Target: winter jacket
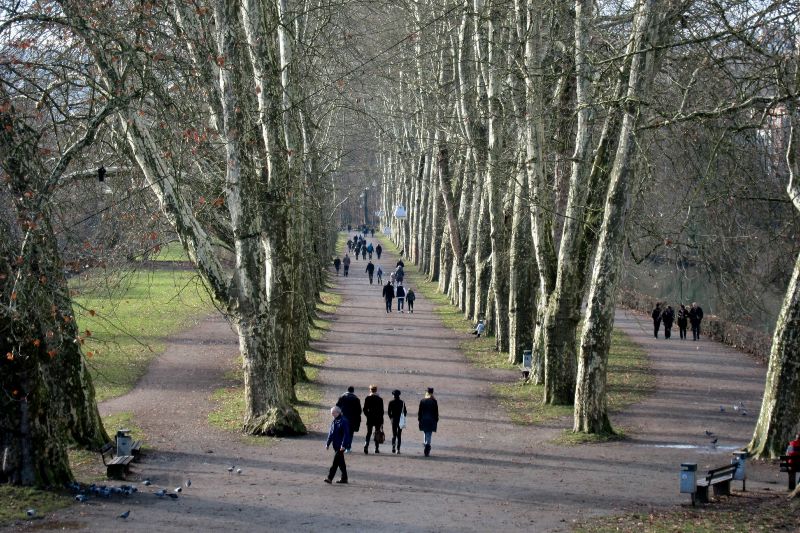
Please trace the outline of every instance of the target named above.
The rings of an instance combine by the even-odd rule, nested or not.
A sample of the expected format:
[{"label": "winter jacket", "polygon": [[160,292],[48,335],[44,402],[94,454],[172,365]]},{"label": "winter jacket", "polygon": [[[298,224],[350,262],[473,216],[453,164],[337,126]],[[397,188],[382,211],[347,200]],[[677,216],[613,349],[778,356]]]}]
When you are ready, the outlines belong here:
[{"label": "winter jacket", "polygon": [[401,285],[396,288],[396,291],[395,296],[398,298],[405,298],[405,291],[404,287]]},{"label": "winter jacket", "polygon": [[686,328],[688,321],[688,310],[683,308],[678,310],[677,315],[677,321],[678,327]]},{"label": "winter jacket", "polygon": [[345,258],[343,260],[343,264],[345,267],[349,267],[351,260],[349,257],[350,256],[345,256]]},{"label": "winter jacket", "polygon": [[415,300],[415,294],[413,290],[411,289],[410,288],[406,294],[406,301],[410,303],[413,303]]},{"label": "winter jacket", "polygon": [[341,261],[338,257],[334,259],[333,263],[335,268],[338,270],[341,264]]},{"label": "winter jacket", "polygon": [[660,307],[655,307],[657,308],[654,308],[651,314],[652,318],[654,322],[660,322],[661,320],[662,311]]},{"label": "winter jacket", "polygon": [[800,440],[794,440],[790,441],[786,451],[786,455],[794,457],[795,458],[789,459],[789,465],[793,465],[796,462],[800,462]]},{"label": "winter jacket", "polygon": [[396,398],[389,402],[387,412],[387,416],[395,423],[399,422],[400,417],[402,413],[407,416],[407,412],[404,401],[398,398]]},{"label": "winter jacket", "polygon": [[383,253],[382,252],[382,246],[379,244],[375,249],[375,251],[379,254]]},{"label": "winter jacket", "polygon": [[353,393],[347,392],[339,397],[336,405],[342,409],[343,414],[348,420],[350,426],[353,432],[357,432],[360,428],[362,411],[360,399]]},{"label": "winter jacket", "polygon": [[690,322],[694,325],[700,324],[701,321],[704,315],[702,308],[698,306],[698,307],[694,308],[690,308],[689,313],[689,318]]},{"label": "winter jacket", "polygon": [[419,430],[425,432],[436,432],[439,418],[438,408],[438,404],[435,398],[429,397],[420,401],[418,412],[418,416]]},{"label": "winter jacket", "polygon": [[348,421],[344,416],[340,415],[334,419],[331,423],[327,440],[326,446],[333,444],[334,450],[338,451],[342,448],[349,449],[351,446],[351,439]]},{"label": "winter jacket", "polygon": [[399,267],[398,267],[395,273],[395,277],[398,282],[402,282],[404,279],[404,270],[402,266],[401,266]]},{"label": "winter jacket", "polygon": [[384,286],[383,291],[383,296],[385,299],[390,301],[394,299],[395,293],[394,294],[394,289],[391,284],[388,284]]},{"label": "winter jacket", "polygon": [[374,264],[370,263],[367,264],[365,272],[369,274],[373,274],[375,269],[375,268]]},{"label": "winter jacket", "polygon": [[666,326],[671,327],[672,324],[674,320],[674,311],[670,308],[669,307],[663,311],[661,317],[665,325]]},{"label": "winter jacket", "polygon": [[376,394],[371,394],[365,398],[363,408],[363,413],[366,419],[368,425],[377,426],[383,426],[384,408],[383,398]]},{"label": "winter jacket", "polygon": [[368,253],[372,253],[374,250],[373,245],[370,243],[367,247],[367,251]]}]

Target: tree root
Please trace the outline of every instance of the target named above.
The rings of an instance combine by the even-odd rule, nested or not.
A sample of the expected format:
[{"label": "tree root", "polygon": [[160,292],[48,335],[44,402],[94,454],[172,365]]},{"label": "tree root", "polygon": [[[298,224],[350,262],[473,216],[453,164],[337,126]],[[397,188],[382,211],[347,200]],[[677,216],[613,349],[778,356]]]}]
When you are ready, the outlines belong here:
[{"label": "tree root", "polygon": [[308,432],[298,413],[292,406],[287,405],[280,407],[272,407],[265,413],[256,417],[251,417],[246,420],[243,429],[244,433],[251,435],[262,435],[278,437],[304,435]]}]

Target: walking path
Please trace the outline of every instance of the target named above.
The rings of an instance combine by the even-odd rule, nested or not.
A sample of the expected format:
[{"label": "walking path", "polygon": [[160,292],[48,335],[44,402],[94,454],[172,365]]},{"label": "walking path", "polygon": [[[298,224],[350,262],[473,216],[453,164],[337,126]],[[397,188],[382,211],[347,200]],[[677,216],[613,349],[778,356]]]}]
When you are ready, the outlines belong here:
[{"label": "walking path", "polygon": [[[182,531],[191,528],[208,531],[365,531],[369,530],[461,532],[465,531],[566,530],[577,518],[688,502],[688,496],[678,494],[678,471],[681,462],[697,462],[699,469],[728,462],[731,450],[746,444],[759,409],[765,369],[740,353],[716,343],[653,339],[648,318],[624,311],[617,313],[617,325],[643,345],[653,359],[657,391],[648,399],[611,418],[616,427],[624,427],[630,438],[622,442],[576,447],[559,447],[548,442],[572,422],[561,420],[542,427],[513,426],[491,396],[489,382],[517,378],[509,373],[471,368],[457,348],[461,335],[445,329],[419,291],[414,314],[385,313],[380,286],[367,284],[364,260],[352,262],[350,277],[335,279],[344,299],[325,338],[315,348],[329,358],[319,378],[325,400],[308,436],[260,445],[206,426],[210,394],[224,382],[221,377],[238,355],[237,339],[222,319],[212,318],[173,339],[134,392],[101,405],[102,412],[133,411],[151,450],[136,468],[137,479],[151,478],[155,486],[173,489],[190,476],[193,486],[184,489],[178,500],[158,499],[148,487],[126,500],[95,500],[63,510],[37,524],[38,528],[140,531]],[[387,442],[380,455],[362,453],[364,426],[356,435],[352,454],[346,456],[350,485],[328,485],[322,482],[333,456],[323,448],[329,419],[327,409],[350,384],[362,400],[370,383],[375,383],[387,404],[393,388],[401,389],[409,411],[409,426],[403,433],[402,455],[393,455]],[[442,415],[430,458],[423,457],[421,437],[415,422],[417,405],[427,386],[435,387]],[[396,256],[388,252],[379,263],[388,271],[395,265]],[[770,481],[778,475],[756,469],[749,477]],[[709,446],[706,429],[720,436],[716,449]],[[749,414],[743,417],[731,407],[742,400]],[[124,522],[114,517],[129,508],[132,515]],[[231,464],[242,468],[242,475],[227,473]],[[415,287],[416,280],[407,275],[405,285]]]}]

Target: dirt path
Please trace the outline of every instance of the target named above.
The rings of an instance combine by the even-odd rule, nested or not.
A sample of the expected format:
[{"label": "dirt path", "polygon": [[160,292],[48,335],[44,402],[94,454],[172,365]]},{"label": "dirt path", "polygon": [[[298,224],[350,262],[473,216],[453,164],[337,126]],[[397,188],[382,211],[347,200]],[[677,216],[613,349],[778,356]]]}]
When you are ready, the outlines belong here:
[{"label": "dirt path", "polygon": [[[507,373],[492,374],[470,367],[456,347],[460,337],[443,328],[424,297],[418,294],[415,314],[385,313],[378,285],[369,286],[363,272],[366,261],[353,261],[351,277],[336,279],[344,300],[325,339],[316,346],[329,359],[319,378],[326,398],[308,436],[259,447],[207,427],[209,397],[238,351],[235,337],[223,321],[212,318],[173,340],[139,386],[129,395],[102,405],[103,412],[133,411],[153,450],[136,468],[137,479],[150,478],[157,487],[174,487],[190,476],[193,483],[176,501],[155,498],[152,486],[127,500],[96,500],[64,510],[35,524],[41,528],[140,531],[180,531],[190,528],[211,531],[370,531],[375,530],[460,532],[465,531],[560,530],[581,517],[688,502],[677,490],[680,462],[697,462],[700,468],[728,462],[731,448],[747,442],[759,406],[764,370],[744,355],[712,342],[651,339],[648,319],[624,312],[618,314],[617,325],[640,341],[653,358],[658,390],[650,399],[613,418],[613,424],[626,429],[630,440],[602,445],[563,448],[548,442],[572,421],[559,421],[545,427],[528,428],[512,425],[489,395],[489,380],[516,379]],[[323,448],[328,421],[327,409],[350,384],[363,400],[367,385],[374,382],[387,403],[394,388],[402,389],[412,423],[403,435],[402,455],[393,455],[385,444],[380,455],[362,453],[364,429],[359,433],[347,461],[351,485],[333,487],[322,482],[333,456]],[[435,386],[442,417],[431,457],[425,459],[415,421],[418,401],[427,386]],[[750,477],[770,482],[778,475],[755,469]],[[705,435],[706,428],[720,436],[717,448],[711,448]],[[397,257],[388,253],[380,262],[386,270],[394,266]],[[749,415],[740,416],[731,405],[743,400]],[[227,473],[227,467],[234,464],[244,469],[241,475]],[[124,522],[114,517],[129,508],[132,515]]]}]

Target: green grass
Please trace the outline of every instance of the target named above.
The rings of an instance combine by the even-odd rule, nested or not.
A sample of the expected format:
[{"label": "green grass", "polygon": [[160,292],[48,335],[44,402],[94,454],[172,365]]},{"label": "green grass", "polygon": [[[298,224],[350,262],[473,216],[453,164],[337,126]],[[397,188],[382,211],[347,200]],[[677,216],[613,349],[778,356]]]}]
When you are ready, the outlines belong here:
[{"label": "green grass", "polygon": [[150,254],[149,259],[153,261],[170,261],[174,262],[179,261],[189,261],[189,258],[181,243],[177,241],[162,245],[156,252],[155,250]]},{"label": "green grass", "polygon": [[[74,449],[69,451],[70,466],[76,479],[85,482],[95,482],[106,481],[106,469],[98,452],[79,449]],[[146,444],[148,438],[136,423],[132,412],[122,412],[102,417],[103,423],[110,437],[114,441],[117,429],[129,429],[134,440],[143,440]],[[145,454],[147,447],[145,443],[142,449]]]},{"label": "green grass", "polygon": [[796,499],[787,501],[785,495],[751,489],[747,492],[737,492],[734,496],[726,497],[707,506],[691,507],[687,505],[676,510],[636,513],[588,519],[574,525],[572,530],[577,533],[610,533],[614,532],[633,533],[715,533],[721,531],[744,533],[757,532],[800,531],[800,500]]},{"label": "green grass", "polygon": [[187,328],[197,320],[214,312],[213,304],[196,274],[192,271],[166,269],[149,271],[122,271],[106,275],[92,274],[74,279],[71,283],[78,323],[84,342],[83,350],[88,362],[96,388],[98,402],[127,393],[145,372],[150,361],[164,349],[165,338]]},{"label": "green grass", "polygon": [[[8,485],[0,485],[0,526],[6,526],[18,521],[35,523],[46,514],[71,505],[72,498],[68,493],[33,489],[25,487],[19,487]],[[36,516],[32,519],[27,517],[26,510],[31,508],[36,510]]]},{"label": "green grass", "polygon": [[333,314],[338,307],[342,302],[343,297],[339,294],[334,292],[320,291],[320,302],[318,303],[316,308],[318,312],[328,314]]}]

